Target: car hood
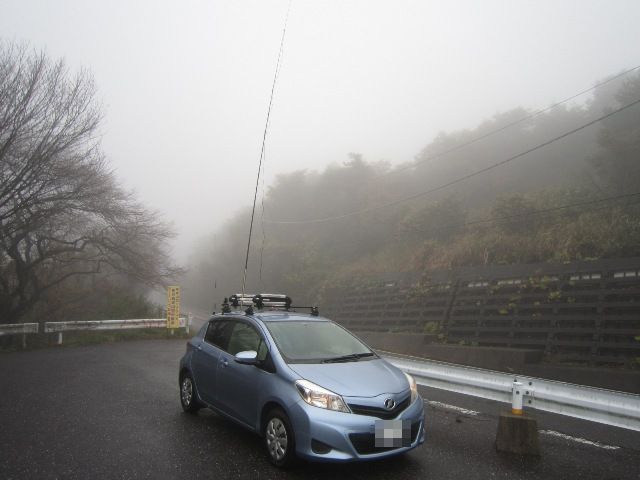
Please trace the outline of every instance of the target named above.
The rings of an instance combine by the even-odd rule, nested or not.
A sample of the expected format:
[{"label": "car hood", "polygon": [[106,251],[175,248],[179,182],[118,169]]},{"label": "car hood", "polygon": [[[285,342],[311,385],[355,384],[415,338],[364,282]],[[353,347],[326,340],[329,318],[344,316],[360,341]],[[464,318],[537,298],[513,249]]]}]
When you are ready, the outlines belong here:
[{"label": "car hood", "polygon": [[362,360],[353,362],[318,364],[289,364],[290,368],[303,378],[343,396],[350,397],[373,397],[385,393],[399,393],[409,389],[408,381],[402,371],[379,358],[372,360]]}]

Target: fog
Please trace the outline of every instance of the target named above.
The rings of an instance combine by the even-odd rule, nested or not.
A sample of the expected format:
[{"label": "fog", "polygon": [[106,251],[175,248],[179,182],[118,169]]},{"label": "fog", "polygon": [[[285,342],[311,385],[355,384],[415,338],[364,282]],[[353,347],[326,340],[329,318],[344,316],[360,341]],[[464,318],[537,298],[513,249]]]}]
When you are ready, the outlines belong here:
[{"label": "fog", "polygon": [[[300,169],[322,170],[327,164],[347,161],[349,152],[358,152],[368,161],[384,160],[394,164],[411,161],[439,132],[473,127],[496,113],[520,106],[535,110],[594,85],[595,81],[638,64],[640,3],[633,1],[467,1],[445,2],[401,1],[292,1],[266,149],[265,182],[269,186],[278,174]],[[288,1],[136,1],[85,2],[80,0],[40,1],[5,0],[0,3],[0,30],[6,39],[28,42],[33,48],[46,50],[53,58],[64,57],[71,69],[87,68],[93,73],[104,105],[103,148],[119,179],[149,206],[162,212],[179,233],[174,245],[177,259],[186,260],[194,240],[217,229],[224,220],[251,203],[270,90]]]}]

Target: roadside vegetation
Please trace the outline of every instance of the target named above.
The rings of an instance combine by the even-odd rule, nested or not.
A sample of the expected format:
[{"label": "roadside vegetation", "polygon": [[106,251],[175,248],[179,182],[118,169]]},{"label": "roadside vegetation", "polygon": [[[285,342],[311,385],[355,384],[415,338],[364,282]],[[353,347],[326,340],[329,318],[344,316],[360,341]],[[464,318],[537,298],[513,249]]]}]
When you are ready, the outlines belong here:
[{"label": "roadside vegetation", "polygon": [[[387,161],[371,161],[354,152],[342,164],[332,164],[321,172],[302,170],[281,175],[265,194],[263,210],[259,206],[249,266],[249,291],[274,290],[289,293],[297,304],[316,301],[324,288],[361,274],[442,269],[460,266],[544,262],[565,262],[613,257],[640,256],[640,110],[638,104],[509,163],[445,188],[441,186],[518,154],[640,99],[640,75],[636,72],[597,88],[585,103],[566,103],[538,114],[520,107],[501,113],[471,129],[440,133],[411,162],[391,167]],[[185,292],[187,302],[209,308],[240,288],[250,213],[247,209],[200,241],[191,259]]]}]

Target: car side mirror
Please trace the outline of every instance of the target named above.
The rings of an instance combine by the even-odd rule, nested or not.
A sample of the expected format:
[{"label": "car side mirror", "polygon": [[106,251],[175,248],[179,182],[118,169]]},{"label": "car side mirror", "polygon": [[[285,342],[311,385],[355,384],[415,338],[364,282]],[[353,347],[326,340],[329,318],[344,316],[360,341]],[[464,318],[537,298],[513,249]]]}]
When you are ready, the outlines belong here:
[{"label": "car side mirror", "polygon": [[236,354],[234,358],[237,363],[251,365],[256,365],[258,362],[257,355],[256,351],[251,350],[249,351],[243,351]]}]

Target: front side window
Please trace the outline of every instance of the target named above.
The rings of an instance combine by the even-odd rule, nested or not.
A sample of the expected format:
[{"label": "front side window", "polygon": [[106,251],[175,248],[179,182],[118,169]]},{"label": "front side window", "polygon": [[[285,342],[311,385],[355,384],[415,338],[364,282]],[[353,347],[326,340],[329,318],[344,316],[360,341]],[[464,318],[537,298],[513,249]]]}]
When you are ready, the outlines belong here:
[{"label": "front side window", "polygon": [[368,347],[342,327],[330,321],[285,321],[275,322],[265,322],[281,353],[289,363],[326,363],[336,361],[354,361],[365,359],[375,358],[376,356]]},{"label": "front side window", "polygon": [[256,351],[258,354],[257,359],[263,361],[266,357],[268,350],[263,339],[253,327],[243,322],[233,322],[233,329],[231,332],[227,350],[230,355],[235,355],[239,352],[246,351]]}]

